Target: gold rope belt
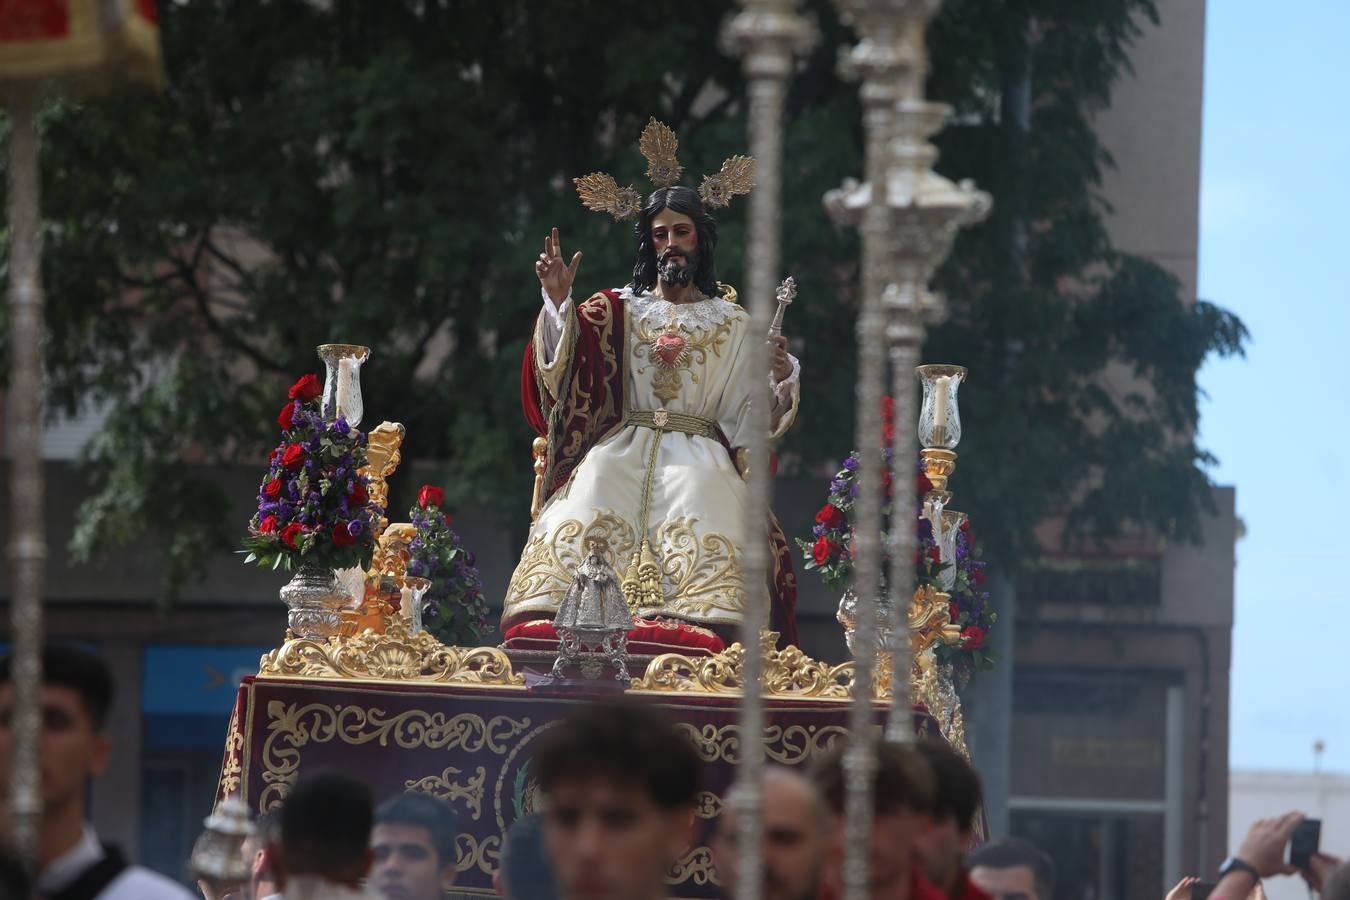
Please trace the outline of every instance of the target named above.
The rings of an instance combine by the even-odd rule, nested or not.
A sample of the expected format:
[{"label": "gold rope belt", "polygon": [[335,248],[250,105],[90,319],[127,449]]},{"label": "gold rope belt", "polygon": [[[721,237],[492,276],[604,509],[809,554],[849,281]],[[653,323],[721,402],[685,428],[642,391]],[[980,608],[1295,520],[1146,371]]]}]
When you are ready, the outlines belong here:
[{"label": "gold rope belt", "polygon": [[638,410],[629,412],[623,424],[654,429],[659,431],[678,432],[717,440],[719,426],[715,420],[690,414],[660,409],[662,410]]}]

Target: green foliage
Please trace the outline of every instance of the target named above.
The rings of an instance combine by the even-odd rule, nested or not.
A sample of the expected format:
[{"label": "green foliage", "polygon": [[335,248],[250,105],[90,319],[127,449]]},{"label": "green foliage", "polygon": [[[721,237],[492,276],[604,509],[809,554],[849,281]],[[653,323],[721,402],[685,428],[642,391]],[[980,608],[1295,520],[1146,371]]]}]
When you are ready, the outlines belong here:
[{"label": "green foliage", "polygon": [[[723,0],[692,0],[682,5],[507,1],[190,0],[161,7],[169,90],[85,105],[54,103],[44,115],[48,385],[57,408],[110,404],[109,425],[88,452],[98,493],[83,507],[75,548],[81,557],[157,529],[170,551],[169,588],[197,569],[203,552],[228,549],[234,528],[205,473],[215,464],[263,460],[272,437],[273,400],[295,375],[314,368],[314,346],[327,341],[369,342],[375,350],[363,376],[367,411],[408,425],[404,458],[445,460],[450,502],[483,499],[522,523],[530,488],[529,439],[516,392],[520,354],[540,301],[531,263],[547,227],[560,226],[566,251],[582,247],[581,290],[624,284],[633,261],[631,232],[579,207],[569,178],[601,169],[645,189],[635,139],[650,114],[678,130],[688,180],[746,148],[740,63],[717,50]],[[1133,16],[1152,14],[1150,0],[949,0],[932,28],[933,90],[963,115],[942,137],[944,170],[995,192],[995,217],[961,239],[943,278],[955,315],[933,335],[928,357],[971,367],[959,492],[996,551],[1024,553],[1033,523],[1069,503],[1104,533],[1128,521],[1189,535],[1206,492],[1205,453],[1194,445],[1195,369],[1208,353],[1239,350],[1242,324],[1214,306],[1181,304],[1175,284],[1155,266],[1111,251],[1095,193],[1106,158],[1088,125],[1124,64]],[[784,451],[807,463],[833,463],[849,449],[857,237],[823,218],[821,193],[861,170],[857,91],[835,78],[836,49],[850,38],[826,0],[808,2],[823,37],[793,81],[786,138],[784,264],[802,287],[786,327],[804,342],[804,421]],[[744,203],[723,214],[718,277],[741,285]],[[1034,115],[1025,135],[996,113],[1020,72],[1033,72]],[[1110,362],[1138,375],[1143,388],[1127,398],[1106,393],[1098,376]],[[1025,255],[1010,253],[1020,222],[1028,226]],[[1032,48],[1019,39],[1040,22]]]}]

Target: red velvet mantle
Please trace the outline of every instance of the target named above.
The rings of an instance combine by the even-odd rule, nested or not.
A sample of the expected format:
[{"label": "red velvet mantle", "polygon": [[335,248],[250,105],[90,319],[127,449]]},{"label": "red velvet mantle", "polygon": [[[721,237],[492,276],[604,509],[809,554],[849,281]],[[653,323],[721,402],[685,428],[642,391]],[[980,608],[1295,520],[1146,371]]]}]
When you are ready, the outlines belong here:
[{"label": "red velvet mantle", "polygon": [[[537,799],[528,761],[538,736],[584,697],[531,694],[523,690],[437,685],[248,677],[241,684],[228,735],[218,798],[240,794],[255,812],[279,803],[301,772],[336,768],[361,775],[372,785],[379,800],[410,788],[447,798],[459,817],[457,890],[489,896],[503,834],[516,818],[534,809]],[[680,721],[709,765],[698,811],[701,826],[693,847],[672,871],[672,897],[693,898],[717,897],[717,879],[707,844],[740,755],[736,697],[664,694],[650,696]],[[793,700],[767,702],[769,760],[791,766],[806,765],[846,732],[847,707],[838,701]],[[937,724],[923,709],[915,709],[915,731],[938,734]]]}]

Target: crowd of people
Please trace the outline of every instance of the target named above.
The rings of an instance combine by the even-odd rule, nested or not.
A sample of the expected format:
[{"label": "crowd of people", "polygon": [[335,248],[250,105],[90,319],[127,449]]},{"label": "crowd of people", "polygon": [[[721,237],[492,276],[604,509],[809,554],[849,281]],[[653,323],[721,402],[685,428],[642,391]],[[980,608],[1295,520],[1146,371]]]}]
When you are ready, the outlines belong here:
[{"label": "crowd of people", "polygon": [[[497,894],[512,900],[652,900],[667,897],[669,871],[692,847],[706,766],[680,730],[657,708],[626,699],[580,706],[544,733],[532,764],[545,809],[517,820],[506,833],[493,879]],[[226,889],[199,884],[204,900],[442,900],[454,889],[458,860],[456,815],[447,801],[412,791],[377,802],[367,783],[347,773],[316,772],[301,776],[278,808],[260,815],[240,850],[248,882]],[[1055,868],[1047,855],[1027,842],[1008,837],[979,844],[981,782],[968,762],[945,744],[923,740],[902,744],[877,741],[869,863],[872,900],[1053,900]],[[175,881],[129,863],[88,824],[86,787],[106,767],[110,746],[106,727],[113,695],[112,677],[98,657],[72,648],[48,648],[43,659],[41,766],[42,815],[36,878],[31,878],[12,854],[0,855],[0,900],[180,900],[194,896]],[[846,770],[842,743],[807,767],[766,766],[759,792],[763,840],[758,872],[764,900],[837,900],[843,893]],[[1166,900],[1197,900],[1201,883],[1210,900],[1259,900],[1263,878],[1298,874],[1329,900],[1350,900],[1350,867],[1321,852],[1297,868],[1288,862],[1285,848],[1303,816],[1292,814],[1256,823],[1212,883],[1183,878]],[[740,879],[736,826],[752,791],[737,783],[726,792],[710,845],[722,895],[734,900]],[[0,662],[0,772],[10,770],[13,695],[9,661]]]}]

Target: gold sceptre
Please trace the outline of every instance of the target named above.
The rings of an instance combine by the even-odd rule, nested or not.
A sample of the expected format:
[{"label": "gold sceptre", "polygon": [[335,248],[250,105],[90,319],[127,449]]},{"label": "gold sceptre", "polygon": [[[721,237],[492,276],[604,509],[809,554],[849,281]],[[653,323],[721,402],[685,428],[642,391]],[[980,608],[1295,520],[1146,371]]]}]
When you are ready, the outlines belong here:
[{"label": "gold sceptre", "polygon": [[795,301],[797,293],[797,286],[795,280],[792,276],[788,276],[780,284],[776,291],[777,308],[769,330],[770,337],[781,336],[785,309]]}]

